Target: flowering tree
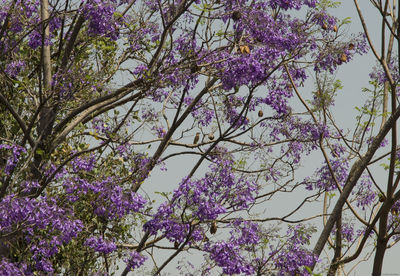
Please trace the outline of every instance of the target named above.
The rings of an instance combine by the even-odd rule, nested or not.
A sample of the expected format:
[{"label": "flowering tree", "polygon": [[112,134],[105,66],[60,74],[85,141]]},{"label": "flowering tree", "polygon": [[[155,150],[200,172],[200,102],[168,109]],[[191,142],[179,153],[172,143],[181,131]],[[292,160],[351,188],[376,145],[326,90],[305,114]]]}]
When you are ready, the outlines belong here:
[{"label": "flowering tree", "polygon": [[[263,0],[99,1],[2,0],[0,7],[0,106],[2,115],[0,119],[0,271],[2,275],[62,274],[71,275],[112,274],[123,262],[122,275],[142,270],[142,274],[160,275],[172,262],[188,254],[196,254],[203,264],[198,266],[182,261],[177,268],[182,274],[207,275],[213,273],[256,275],[311,275],[314,268],[332,275],[364,253],[365,244],[376,241],[374,270],[379,276],[386,247],[398,241],[399,178],[399,154],[397,150],[396,121],[400,115],[397,96],[398,58],[391,54],[397,39],[396,16],[389,0],[384,4],[373,1],[382,14],[382,26],[391,30],[388,40],[383,33],[381,55],[374,48],[367,30],[361,35],[344,36],[343,26],[349,22],[330,15],[328,10],[337,4],[323,0]],[[368,101],[360,109],[353,136],[340,129],[331,111],[341,84],[331,77],[338,67],[367,52],[369,43],[379,63],[371,78]],[[164,202],[154,201],[156,191],[148,189],[151,171],[168,169],[167,163],[187,160],[188,155],[192,161],[191,169],[166,192],[161,192]],[[323,162],[313,175],[300,180],[297,173],[312,151],[322,153]],[[390,162],[386,164],[388,180],[385,190],[377,184],[373,169],[375,164],[387,162],[387,155]],[[300,199],[283,212],[273,213],[270,203],[294,194]],[[326,266],[320,253],[328,241],[332,250],[332,259]],[[308,95],[303,83],[313,76],[315,84],[314,92]],[[310,205],[318,206],[320,211],[306,217],[302,210]],[[386,145],[384,138],[390,132],[390,150],[381,155],[378,149]],[[320,231],[306,221],[314,219],[316,225],[321,219],[325,222]],[[313,250],[309,247],[312,235],[319,240]],[[357,245],[354,230],[364,234]],[[382,116],[381,126],[377,128],[375,121]]]}]

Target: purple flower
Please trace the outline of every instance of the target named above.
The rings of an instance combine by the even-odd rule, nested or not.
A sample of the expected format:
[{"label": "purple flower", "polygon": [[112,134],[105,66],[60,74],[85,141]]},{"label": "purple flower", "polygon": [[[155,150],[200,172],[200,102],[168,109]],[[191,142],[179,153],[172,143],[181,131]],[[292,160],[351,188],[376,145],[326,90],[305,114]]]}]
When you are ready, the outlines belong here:
[{"label": "purple flower", "polygon": [[102,237],[89,237],[84,243],[84,245],[89,247],[93,249],[97,252],[108,254],[116,250],[117,248],[115,244],[113,242],[109,241],[104,241]]},{"label": "purple flower", "polygon": [[0,144],[0,153],[2,150],[6,150],[5,157],[7,160],[4,170],[4,174],[8,175],[13,171],[17,164],[22,154],[26,152],[26,150],[18,145]]},{"label": "purple flower", "polygon": [[34,198],[29,198],[19,197],[15,195],[9,195],[0,200],[0,232],[5,234],[14,232],[15,227],[18,227],[20,232],[22,233],[26,241],[30,243],[29,249],[32,254],[32,259],[36,270],[49,273],[53,271],[52,262],[49,261],[55,254],[59,252],[59,247],[64,244],[69,243],[83,228],[83,223],[79,220],[73,219],[73,214],[71,210],[59,208],[56,198],[48,198],[44,197]]},{"label": "purple flower", "polygon": [[218,242],[212,245],[206,244],[204,249],[210,253],[210,257],[218,266],[222,268],[223,272],[224,273],[229,275],[238,274],[242,273],[246,275],[252,275],[254,272],[254,270],[250,263],[247,262],[240,254],[240,249],[238,245],[234,245],[230,243],[224,242]]},{"label": "purple flower", "polygon": [[25,63],[25,62],[20,60],[18,61],[12,61],[11,63],[7,64],[5,71],[11,78],[15,78],[20,72],[20,71],[24,69],[26,64]]},{"label": "purple flower", "polygon": [[24,263],[16,263],[10,262],[3,258],[0,262],[0,275],[7,276],[21,276],[34,275],[28,268],[28,266]]},{"label": "purple flower", "polygon": [[320,189],[327,191],[331,191],[337,189],[336,183],[335,179],[337,180],[339,186],[344,186],[346,180],[348,175],[348,161],[345,159],[331,159],[330,164],[334,174],[335,174],[335,178],[333,177],[329,169],[328,164],[324,164],[321,168],[316,171],[316,179],[314,185],[307,180],[305,183],[309,182],[306,187],[307,190]]},{"label": "purple flower", "polygon": [[376,193],[373,191],[372,186],[372,182],[370,178],[367,174],[363,174],[360,179],[358,184],[357,185],[356,189],[354,189],[352,193],[353,195],[354,193],[357,204],[357,206],[363,208],[361,209],[365,210],[365,206],[371,206],[375,200],[376,198]]},{"label": "purple flower", "polygon": [[116,10],[116,5],[111,1],[91,0],[86,2],[82,10],[85,17],[89,20],[88,33],[91,35],[96,35],[105,36],[110,38],[114,40],[118,39],[119,35],[119,22],[114,17],[114,13]]},{"label": "purple flower", "polygon": [[281,276],[290,275],[296,273],[301,273],[301,275],[310,275],[305,268],[313,266],[317,262],[317,257],[313,255],[313,253],[303,247],[304,245],[309,244],[311,235],[310,232],[314,231],[313,229],[309,230],[302,225],[298,225],[294,227],[289,227],[288,233],[289,237],[285,245],[282,249],[278,250],[273,250],[270,254],[273,258],[275,266],[278,270],[278,275]]},{"label": "purple flower", "polygon": [[143,265],[145,261],[147,258],[144,256],[135,251],[131,251],[133,252],[130,252],[130,255],[125,261],[127,264],[128,269],[135,269]]},{"label": "purple flower", "polygon": [[88,172],[92,170],[93,170],[96,160],[95,154],[94,156],[93,154],[87,157],[78,157],[71,161],[71,165],[73,169],[73,172],[76,173],[79,171],[84,171]]}]

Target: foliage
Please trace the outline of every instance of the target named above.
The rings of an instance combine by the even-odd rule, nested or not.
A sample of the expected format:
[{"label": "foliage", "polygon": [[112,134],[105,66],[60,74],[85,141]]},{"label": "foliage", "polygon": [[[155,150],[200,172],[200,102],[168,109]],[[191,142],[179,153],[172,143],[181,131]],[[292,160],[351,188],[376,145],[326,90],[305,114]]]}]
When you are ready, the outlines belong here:
[{"label": "foliage", "polygon": [[[0,0],[0,221],[0,275],[31,275],[54,274],[77,275],[111,275],[124,263],[122,275],[149,268],[147,272],[158,276],[175,258],[196,252],[202,264],[191,267],[190,262],[176,268],[182,273],[208,275],[214,273],[254,275],[317,275],[316,270],[332,275],[344,264],[356,259],[367,243],[377,240],[374,270],[378,272],[388,241],[398,242],[400,194],[397,190],[400,164],[395,122],[400,115],[398,104],[398,58],[386,54],[370,76],[373,88],[365,90],[369,97],[360,111],[352,137],[335,123],[333,111],[336,97],[344,87],[333,75],[339,67],[368,51],[368,33],[345,37],[343,30],[350,20],[337,18],[328,13],[339,4],[331,1],[303,0],[256,0],[99,1]],[[173,163],[186,162],[190,155],[191,169],[171,187],[162,182],[156,191],[148,188],[153,179],[151,174],[166,171]],[[301,181],[297,176],[313,151],[322,153],[323,161],[313,174]],[[386,192],[376,182],[371,168],[390,155],[386,173],[389,179]],[[277,200],[281,204],[288,193],[301,199],[274,215],[269,204]],[[304,222],[331,213],[321,232]],[[307,217],[301,211],[310,204],[316,205],[324,197],[324,207],[315,215]],[[327,241],[331,246],[333,258],[329,265],[324,265],[320,254]],[[315,92],[307,94],[302,87],[315,74]],[[382,153],[388,142],[384,137],[392,130],[390,153]],[[319,240],[314,249],[309,248],[311,239],[317,233]],[[357,245],[355,231],[365,236]],[[391,111],[387,110],[389,94],[391,98]],[[381,127],[377,128],[375,122],[381,116]],[[168,259],[159,257],[165,251]],[[379,232],[374,228],[379,219]],[[163,195],[163,203],[156,195]]]}]

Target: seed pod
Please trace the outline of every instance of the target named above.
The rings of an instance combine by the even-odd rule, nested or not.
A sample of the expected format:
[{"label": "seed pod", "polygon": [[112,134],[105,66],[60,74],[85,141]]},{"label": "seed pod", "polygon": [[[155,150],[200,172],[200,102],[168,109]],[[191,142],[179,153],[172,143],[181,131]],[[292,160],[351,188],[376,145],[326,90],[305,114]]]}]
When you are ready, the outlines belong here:
[{"label": "seed pod", "polygon": [[336,32],[338,31],[338,29],[336,25],[333,26],[333,31]]},{"label": "seed pod", "polygon": [[232,19],[235,21],[239,20],[241,17],[241,13],[238,11],[234,11],[232,14]]},{"label": "seed pod", "polygon": [[199,142],[200,134],[201,133],[197,132],[195,137],[194,138],[193,144],[195,145]]},{"label": "seed pod", "polygon": [[179,248],[179,244],[176,240],[174,243],[174,248],[177,249]]},{"label": "seed pod", "polygon": [[217,230],[217,226],[215,221],[214,220],[211,224],[210,231],[211,234],[215,234]]},{"label": "seed pod", "polygon": [[238,47],[240,48],[240,51],[242,54],[247,53],[245,54],[250,54],[250,48],[246,45]]},{"label": "seed pod", "polygon": [[322,26],[323,31],[324,30],[327,30],[328,28],[328,26],[325,22]]},{"label": "seed pod", "polygon": [[353,50],[355,46],[353,43],[350,43],[348,46],[349,51],[350,50]]},{"label": "seed pod", "polygon": [[11,28],[12,24],[11,21],[8,21],[7,23],[7,27],[10,28]]},{"label": "seed pod", "polygon": [[191,71],[191,73],[197,73],[195,72],[199,71],[200,68],[198,67],[196,63],[193,63],[190,69]]},{"label": "seed pod", "polygon": [[258,112],[258,117],[263,117],[263,112],[264,111],[260,110]]},{"label": "seed pod", "polygon": [[380,193],[379,196],[378,194],[379,200],[380,202],[384,202],[386,200],[386,196],[385,195]]},{"label": "seed pod", "polygon": [[215,137],[214,136],[211,132],[208,136],[209,140],[214,140]]},{"label": "seed pod", "polygon": [[347,62],[347,55],[344,53],[342,53],[340,59],[342,62]]}]

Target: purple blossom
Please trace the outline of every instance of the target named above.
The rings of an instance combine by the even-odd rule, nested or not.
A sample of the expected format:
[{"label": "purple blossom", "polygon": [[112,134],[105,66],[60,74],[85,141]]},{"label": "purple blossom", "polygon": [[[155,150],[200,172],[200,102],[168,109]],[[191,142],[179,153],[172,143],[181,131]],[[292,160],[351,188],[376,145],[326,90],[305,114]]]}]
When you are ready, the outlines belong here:
[{"label": "purple blossom", "polygon": [[40,183],[39,185],[38,181],[24,181],[23,183],[24,189],[23,191],[28,193],[34,190],[35,189],[40,187]]},{"label": "purple blossom", "polygon": [[27,276],[34,275],[28,268],[28,266],[24,263],[16,263],[10,262],[3,258],[0,262],[0,274],[6,276]]},{"label": "purple blossom", "polygon": [[[354,239],[354,225],[350,223],[342,222],[341,229],[341,237],[350,244]],[[336,225],[335,225],[332,230],[331,233],[335,235],[336,235]]]},{"label": "purple blossom", "polygon": [[91,0],[86,2],[82,10],[84,15],[89,21],[88,33],[91,35],[96,35],[105,36],[115,40],[119,37],[119,23],[114,17],[114,13],[116,10],[116,5],[111,1]]},{"label": "purple blossom", "polygon": [[259,235],[260,231],[260,227],[255,223],[248,221],[236,220],[233,224],[234,230],[231,231],[231,236],[230,241],[234,244],[247,246],[248,245],[254,245],[258,243],[260,239]]},{"label": "purple blossom", "polygon": [[88,172],[92,170],[93,170],[96,160],[95,156],[92,153],[92,155],[85,157],[78,157],[71,161],[71,165],[74,173],[76,173],[79,171],[84,171]]},{"label": "purple blossom", "polygon": [[6,151],[5,155],[3,155],[7,160],[6,164],[4,168],[4,173],[7,175],[11,175],[9,174],[13,171],[17,164],[22,154],[26,152],[25,148],[23,148],[17,145],[1,144],[0,145],[0,153],[3,149],[4,150]]},{"label": "purple blossom", "polygon": [[97,252],[108,254],[116,250],[117,249],[116,244],[110,241],[106,241],[101,237],[89,237],[84,243],[84,245],[89,247],[93,249]]},{"label": "purple blossom", "polygon": [[364,211],[366,206],[371,206],[375,200],[376,198],[376,194],[372,189],[372,182],[370,178],[367,174],[363,174],[360,179],[355,190],[351,193],[355,195],[355,198],[357,203],[357,207],[361,207]]},{"label": "purple blossom", "polygon": [[250,275],[254,273],[254,270],[250,263],[245,260],[243,256],[240,255],[240,247],[231,243],[223,242],[218,242],[211,245],[206,243],[205,250],[210,253],[210,258],[215,262],[217,266],[221,267],[224,273],[229,275],[238,274],[242,273],[246,275]]},{"label": "purple blossom", "polygon": [[14,195],[9,195],[0,200],[0,232],[5,234],[10,233],[19,225],[19,229],[24,236],[26,241],[30,243],[29,249],[32,254],[32,259],[35,265],[35,269],[44,272],[53,272],[52,264],[49,259],[53,257],[59,251],[59,247],[63,244],[68,243],[80,233],[83,228],[83,224],[80,220],[72,219],[73,215],[72,211],[65,208],[60,208],[57,204],[57,200],[53,198],[39,197],[41,198],[25,198]]},{"label": "purple blossom", "polygon": [[20,72],[20,71],[24,69],[26,65],[24,61],[18,60],[20,61],[12,61],[11,63],[7,64],[5,71],[11,78],[15,78]]},{"label": "purple blossom", "polygon": [[88,194],[96,195],[96,200],[93,204],[93,212],[97,215],[109,219],[121,218],[133,212],[137,212],[143,208],[147,201],[140,195],[132,191],[124,191],[119,185],[115,185],[115,178],[110,177],[102,180],[90,182],[84,179],[77,177],[72,178],[69,178],[64,181],[64,188],[71,201],[76,201],[81,197]]},{"label": "purple blossom", "polygon": [[162,127],[157,127],[155,126],[151,129],[153,130],[157,133],[157,137],[162,138],[165,136],[166,132],[166,130]]},{"label": "purple blossom", "polygon": [[292,9],[294,9],[299,10],[304,4],[310,7],[315,7],[315,6],[318,1],[316,0],[271,0],[269,2],[271,7],[274,8],[280,7],[281,8],[285,10]]},{"label": "purple blossom", "polygon": [[42,36],[37,30],[33,30],[29,35],[29,41],[28,45],[33,49],[37,49],[42,43]]},{"label": "purple blossom", "polygon": [[135,251],[131,251],[129,255],[130,255],[125,261],[127,264],[128,269],[134,269],[138,268],[143,265],[147,258],[144,256]]},{"label": "purple blossom", "polygon": [[321,189],[325,191],[331,191],[337,189],[335,179],[336,178],[339,186],[344,186],[346,180],[348,175],[348,161],[345,159],[331,159],[330,164],[334,174],[335,178],[332,175],[329,169],[328,164],[325,163],[321,168],[316,171],[316,181],[313,185],[309,183],[305,188],[309,190],[317,189]]},{"label": "purple blossom", "polygon": [[[144,225],[144,229],[154,235],[161,230],[166,237],[172,241],[182,242],[186,238],[190,231],[190,221],[185,222],[181,222],[175,218],[181,216],[180,212],[185,212],[187,217],[201,221],[208,221],[217,219],[218,216],[227,212],[227,207],[231,207],[235,210],[244,210],[253,202],[258,189],[257,184],[244,177],[236,177],[232,170],[233,161],[222,154],[224,149],[220,148],[221,154],[213,157],[215,163],[210,165],[212,173],[208,173],[202,179],[196,180],[184,178],[180,184],[178,189],[173,192],[172,200],[161,204],[153,218]],[[251,235],[249,233],[243,232],[242,235]],[[241,230],[247,231],[245,226]],[[248,225],[250,228],[255,226]]]},{"label": "purple blossom", "polygon": [[[389,143],[388,139],[384,138],[381,143],[380,146],[381,147],[385,147]],[[371,145],[373,142],[375,137],[371,137],[367,139],[366,143],[369,145]]]},{"label": "purple blossom", "polygon": [[277,275],[282,276],[289,275],[287,274],[301,273],[301,275],[310,275],[305,268],[313,266],[317,262],[317,257],[313,255],[314,254],[302,246],[309,244],[311,235],[309,230],[307,230],[303,225],[298,225],[294,227],[289,227],[288,233],[289,237],[284,247],[278,251],[274,250],[269,254],[274,257],[273,258],[275,266],[279,271]]},{"label": "purple blossom", "polygon": [[[388,76],[387,78],[386,74],[381,66],[377,67],[374,67],[372,72],[369,75],[372,80],[377,82],[379,85],[383,85],[385,81],[388,81]],[[392,57],[388,65],[389,70],[392,78],[395,83],[399,83],[400,79],[398,64],[398,57],[396,56]]]}]

